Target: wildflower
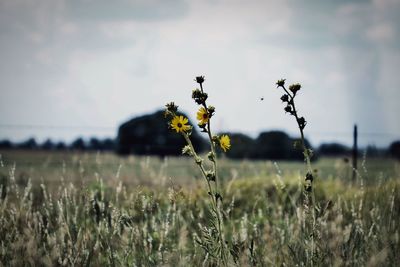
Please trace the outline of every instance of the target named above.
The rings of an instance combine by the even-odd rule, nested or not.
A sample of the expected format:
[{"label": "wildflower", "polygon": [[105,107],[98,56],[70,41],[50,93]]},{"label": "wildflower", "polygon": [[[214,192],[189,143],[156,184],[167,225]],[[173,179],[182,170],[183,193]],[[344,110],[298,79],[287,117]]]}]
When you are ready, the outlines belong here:
[{"label": "wildflower", "polygon": [[225,153],[231,146],[230,141],[230,140],[229,136],[226,135],[222,135],[219,140],[220,147],[224,150]]},{"label": "wildflower", "polygon": [[185,132],[189,130],[190,130],[191,126],[189,125],[187,125],[188,121],[188,120],[186,117],[182,116],[176,116],[172,119],[171,123],[171,127],[178,133],[181,132]]},{"label": "wildflower", "polygon": [[207,110],[203,107],[202,107],[198,110],[197,115],[197,120],[199,121],[199,125],[204,125],[208,123],[209,119],[210,118]]}]

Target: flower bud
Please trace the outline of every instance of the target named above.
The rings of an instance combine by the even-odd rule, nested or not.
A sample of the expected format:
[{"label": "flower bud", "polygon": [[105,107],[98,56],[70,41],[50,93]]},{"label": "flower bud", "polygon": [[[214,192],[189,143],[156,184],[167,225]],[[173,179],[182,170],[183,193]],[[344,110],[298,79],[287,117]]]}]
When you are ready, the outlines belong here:
[{"label": "flower bud", "polygon": [[217,144],[219,144],[219,137],[217,135],[213,135],[212,137],[212,141],[216,143]]},{"label": "flower bud", "polygon": [[305,179],[305,181],[310,181],[312,183],[314,179],[313,175],[311,174],[313,173],[307,172]]},{"label": "flower bud", "polygon": [[172,113],[176,113],[178,109],[178,108],[177,104],[176,106],[174,102],[169,102],[171,103],[167,103],[166,106],[165,104],[166,110],[165,114]]},{"label": "flower bud", "polygon": [[298,82],[297,84],[293,84],[289,86],[289,89],[295,96],[298,90],[299,91],[301,88],[301,86]]},{"label": "flower bud", "polygon": [[282,79],[278,80],[276,84],[277,84],[277,87],[283,87],[285,84],[285,79]]},{"label": "flower bud", "polygon": [[291,113],[292,113],[292,109],[290,105],[287,105],[284,109],[286,112]]},{"label": "flower bud", "polygon": [[211,181],[215,181],[216,179],[215,173],[212,171],[208,171],[207,170],[206,175],[207,180]]},{"label": "flower bud", "polygon": [[297,121],[299,125],[300,129],[304,130],[302,129],[304,129],[307,122],[306,121],[304,118],[305,117],[302,117],[297,120]]},{"label": "flower bud", "polygon": [[288,102],[289,100],[289,98],[287,94],[284,94],[280,99],[284,102]]},{"label": "flower bud", "polygon": [[192,97],[198,105],[204,104],[208,97],[208,95],[207,93],[203,93],[200,89],[194,89],[192,92]]},{"label": "flower bud", "polygon": [[189,145],[187,145],[183,147],[182,152],[183,155],[187,155],[192,156],[193,154],[192,150]]},{"label": "flower bud", "polygon": [[200,84],[201,84],[205,81],[205,77],[203,76],[197,76],[195,79],[196,82]]},{"label": "flower bud", "polygon": [[216,161],[215,160],[215,156],[213,152],[209,152],[207,155],[208,159],[212,162]]},{"label": "flower bud", "polygon": [[215,111],[215,107],[210,105],[207,110],[208,110],[209,117],[212,117],[214,115]]},{"label": "flower bud", "polygon": [[203,159],[197,156],[195,159],[196,164],[201,165],[203,161]]},{"label": "flower bud", "polygon": [[221,200],[222,202],[222,195],[220,193],[216,192],[215,194],[215,198],[218,203],[218,200]]}]

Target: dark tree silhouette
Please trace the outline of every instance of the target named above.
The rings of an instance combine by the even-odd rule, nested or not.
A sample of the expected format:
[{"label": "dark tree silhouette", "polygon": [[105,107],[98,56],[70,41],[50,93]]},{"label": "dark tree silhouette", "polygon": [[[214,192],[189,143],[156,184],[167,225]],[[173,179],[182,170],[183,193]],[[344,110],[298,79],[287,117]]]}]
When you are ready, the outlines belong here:
[{"label": "dark tree silhouette", "polygon": [[318,150],[319,154],[329,156],[341,156],[348,155],[350,152],[350,148],[342,144],[336,143],[324,143],[326,144],[321,144]]},{"label": "dark tree silhouette", "polygon": [[38,147],[36,140],[33,138],[29,138],[29,139],[17,145],[18,148],[23,149],[37,149]]},{"label": "dark tree silhouette", "polygon": [[83,139],[81,138],[77,138],[76,140],[71,143],[70,148],[73,150],[77,150],[82,151],[86,149],[86,145]]},{"label": "dark tree silhouette", "polygon": [[[164,116],[164,111],[158,111],[153,114],[141,116],[133,119],[123,124],[119,128],[116,145],[117,153],[121,155],[135,154],[142,155],[157,155],[161,156],[172,155],[180,155],[185,143],[185,141],[182,136],[169,128]],[[203,151],[204,145],[204,141],[197,132],[194,125],[191,139],[197,151]]]},{"label": "dark tree silhouette", "polygon": [[40,147],[41,149],[48,150],[54,150],[55,148],[55,144],[49,139],[47,139]]},{"label": "dark tree silhouette", "polygon": [[388,149],[389,155],[395,158],[400,160],[400,139],[399,141],[395,141],[391,143]]},{"label": "dark tree silhouette", "polygon": [[0,143],[0,149],[9,149],[14,148],[14,146],[12,142],[8,140],[1,140]]},{"label": "dark tree silhouette", "polygon": [[231,147],[226,153],[227,158],[240,159],[247,158],[251,158],[251,154],[253,147],[255,143],[255,140],[248,136],[244,134],[240,133],[223,133],[220,135],[225,134],[229,135],[231,142],[232,146]]}]

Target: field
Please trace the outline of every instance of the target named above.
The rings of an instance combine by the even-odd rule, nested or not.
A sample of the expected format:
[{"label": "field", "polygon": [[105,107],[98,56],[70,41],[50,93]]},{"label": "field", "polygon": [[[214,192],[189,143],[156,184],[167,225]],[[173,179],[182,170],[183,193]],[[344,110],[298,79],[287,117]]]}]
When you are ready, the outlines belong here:
[{"label": "field", "polygon": [[[121,158],[112,154],[64,152],[16,151],[0,151],[0,266],[216,266],[216,260],[206,252],[198,241],[209,221],[210,216],[206,185],[192,159],[188,157],[168,158],[146,157],[132,157]],[[225,239],[230,250],[229,265],[236,266],[397,266],[400,261],[400,163],[390,159],[371,159],[366,156],[360,160],[357,181],[351,182],[352,169],[348,162],[340,158],[323,158],[313,163],[317,176],[314,185],[317,219],[313,233],[307,232],[307,217],[302,185],[305,168],[303,162],[234,161],[222,158],[219,162]]]}]

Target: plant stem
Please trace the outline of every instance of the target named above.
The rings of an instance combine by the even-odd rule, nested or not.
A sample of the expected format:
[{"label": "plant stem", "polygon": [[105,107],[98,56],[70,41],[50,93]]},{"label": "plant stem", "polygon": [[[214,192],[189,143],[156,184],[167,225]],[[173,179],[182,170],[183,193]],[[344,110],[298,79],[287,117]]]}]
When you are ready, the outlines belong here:
[{"label": "plant stem", "polygon": [[[312,174],[311,159],[310,161],[311,156],[309,152],[309,149],[306,147],[304,134],[303,127],[299,124],[299,119],[295,105],[294,99],[295,95],[290,94],[290,92],[286,89],[284,85],[282,87],[290,99],[288,103],[292,106],[293,110],[293,114],[299,127],[300,132],[301,136],[301,143],[307,167],[307,172],[311,174]],[[314,236],[316,224],[316,220],[315,203],[316,203],[314,189],[315,188],[311,187],[311,195],[312,217],[312,223],[311,246],[311,250],[312,254],[310,262],[312,267],[313,265],[313,261],[312,259],[314,255],[315,247]]]},{"label": "plant stem", "polygon": [[[215,145],[212,139],[212,136],[210,120],[210,115],[207,124],[207,132],[210,142],[211,153],[213,154],[213,169],[215,180],[215,190],[218,194],[219,193],[218,182],[218,177],[216,151]],[[216,211],[218,227],[219,237],[221,245],[223,261],[226,265],[225,244],[224,239],[222,233],[222,215],[220,211],[220,206],[218,205],[218,201],[216,197],[215,196],[216,206]],[[202,104],[208,114],[208,108],[206,103],[205,100]],[[202,83],[200,83],[200,88],[202,93],[204,93]]]}]

